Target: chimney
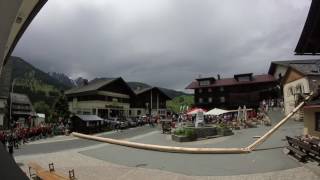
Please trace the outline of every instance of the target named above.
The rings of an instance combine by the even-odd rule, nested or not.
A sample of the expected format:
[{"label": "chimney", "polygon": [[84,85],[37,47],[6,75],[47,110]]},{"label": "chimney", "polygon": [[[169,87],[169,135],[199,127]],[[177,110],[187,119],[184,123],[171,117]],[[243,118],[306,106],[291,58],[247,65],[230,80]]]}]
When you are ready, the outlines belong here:
[{"label": "chimney", "polygon": [[217,74],[217,79],[220,80],[221,79],[220,74]]}]

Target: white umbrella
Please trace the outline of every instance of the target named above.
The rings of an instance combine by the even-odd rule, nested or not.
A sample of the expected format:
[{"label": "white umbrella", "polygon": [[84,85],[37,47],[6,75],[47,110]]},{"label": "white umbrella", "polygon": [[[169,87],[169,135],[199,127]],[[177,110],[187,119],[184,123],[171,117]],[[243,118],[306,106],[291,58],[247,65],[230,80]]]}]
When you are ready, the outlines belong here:
[{"label": "white umbrella", "polygon": [[240,122],[241,121],[241,117],[242,113],[241,115],[242,110],[240,106],[239,105],[237,117],[237,121]]},{"label": "white umbrella", "polygon": [[244,104],[243,111],[243,118],[246,123],[247,120],[247,110],[245,105]]},{"label": "white umbrella", "polygon": [[230,112],[229,111],[217,108],[215,108],[205,113],[205,115],[213,115],[217,116],[223,114]]}]

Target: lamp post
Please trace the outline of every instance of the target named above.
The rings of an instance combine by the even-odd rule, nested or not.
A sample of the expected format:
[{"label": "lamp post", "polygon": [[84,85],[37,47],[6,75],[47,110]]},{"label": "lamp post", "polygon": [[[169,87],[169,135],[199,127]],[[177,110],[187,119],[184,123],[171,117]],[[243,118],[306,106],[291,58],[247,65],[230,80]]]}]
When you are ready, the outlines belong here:
[{"label": "lamp post", "polygon": [[10,97],[10,104],[9,108],[10,118],[10,122],[11,128],[14,126],[11,125],[12,121],[12,97],[13,93],[14,85],[17,79],[14,79],[12,82],[11,86]]}]

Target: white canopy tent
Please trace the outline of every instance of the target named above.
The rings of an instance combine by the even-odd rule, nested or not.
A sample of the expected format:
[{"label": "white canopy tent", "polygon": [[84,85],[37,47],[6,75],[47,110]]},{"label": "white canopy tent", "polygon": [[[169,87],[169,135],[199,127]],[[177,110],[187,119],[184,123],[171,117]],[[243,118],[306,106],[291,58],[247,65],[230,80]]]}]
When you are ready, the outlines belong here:
[{"label": "white canopy tent", "polygon": [[203,114],[208,115],[213,115],[217,116],[223,114],[230,112],[229,111],[217,108],[215,108]]}]

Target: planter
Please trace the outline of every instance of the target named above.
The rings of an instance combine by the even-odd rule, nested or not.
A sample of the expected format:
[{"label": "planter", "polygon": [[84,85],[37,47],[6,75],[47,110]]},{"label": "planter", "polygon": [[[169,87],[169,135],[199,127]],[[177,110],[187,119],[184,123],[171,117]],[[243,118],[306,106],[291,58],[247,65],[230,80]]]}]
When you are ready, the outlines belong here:
[{"label": "planter", "polygon": [[189,129],[193,131],[194,132],[196,137],[199,138],[204,138],[217,135],[217,128],[215,127],[197,127],[199,128],[191,127],[187,127],[184,129]]},{"label": "planter", "polygon": [[234,134],[231,129],[227,128],[218,128],[217,131],[219,135],[225,136],[229,136]]},{"label": "planter", "polygon": [[194,141],[198,138],[194,137],[190,137],[177,135],[172,134],[171,137],[173,141],[180,142],[187,142]]}]

